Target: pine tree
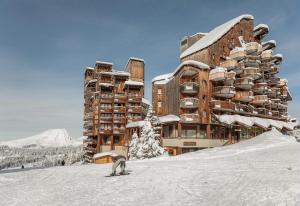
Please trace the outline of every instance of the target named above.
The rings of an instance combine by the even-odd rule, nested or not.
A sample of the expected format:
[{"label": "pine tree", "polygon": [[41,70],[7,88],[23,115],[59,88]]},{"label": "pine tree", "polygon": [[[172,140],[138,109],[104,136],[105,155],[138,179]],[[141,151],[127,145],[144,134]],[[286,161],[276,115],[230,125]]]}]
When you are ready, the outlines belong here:
[{"label": "pine tree", "polygon": [[139,150],[140,145],[140,141],[138,136],[136,132],[132,135],[131,140],[129,145],[129,149],[128,153],[130,154],[128,154],[130,159],[139,159],[137,155],[137,154]]},{"label": "pine tree", "polygon": [[144,125],[143,125],[141,133],[141,137],[139,139],[139,144],[136,145],[135,156],[136,159],[143,159],[156,157],[161,155],[164,153],[164,149],[160,146],[160,125],[158,117],[154,116],[153,114],[154,114],[151,106],[150,106],[146,117],[144,121],[145,121]]}]

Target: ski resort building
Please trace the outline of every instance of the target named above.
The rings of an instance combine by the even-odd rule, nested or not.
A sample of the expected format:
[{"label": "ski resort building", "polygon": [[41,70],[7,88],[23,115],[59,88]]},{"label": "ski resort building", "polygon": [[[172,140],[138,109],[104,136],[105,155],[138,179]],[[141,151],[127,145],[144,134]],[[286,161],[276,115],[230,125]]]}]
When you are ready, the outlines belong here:
[{"label": "ski resort building", "polygon": [[127,123],[143,120],[146,114],[147,106],[148,101],[144,100],[144,69],[145,65],[143,59],[135,58],[130,58],[125,67],[124,71],[118,71],[113,69],[113,64],[108,62],[97,61],[93,68],[89,67],[85,69],[84,84],[84,114],[83,135],[88,137],[84,141],[85,160],[92,163],[94,154],[102,152],[112,151],[126,156],[127,154],[128,136],[126,128]]},{"label": "ski resort building", "polygon": [[277,76],[283,58],[281,54],[276,54],[276,42],[272,40],[265,40],[270,28],[266,24],[260,24],[254,27],[253,16],[249,15],[241,15],[215,28],[207,33],[200,33],[183,37],[180,43],[180,65],[170,73],[155,77],[152,81],[152,102],[155,113],[160,118],[162,127],[161,133],[162,139],[162,146],[166,148],[170,154],[179,154],[200,149],[234,143],[240,140],[253,137],[272,127],[282,130],[292,130],[294,124],[290,122],[287,111],[288,103],[292,98],[287,85],[288,81]]}]

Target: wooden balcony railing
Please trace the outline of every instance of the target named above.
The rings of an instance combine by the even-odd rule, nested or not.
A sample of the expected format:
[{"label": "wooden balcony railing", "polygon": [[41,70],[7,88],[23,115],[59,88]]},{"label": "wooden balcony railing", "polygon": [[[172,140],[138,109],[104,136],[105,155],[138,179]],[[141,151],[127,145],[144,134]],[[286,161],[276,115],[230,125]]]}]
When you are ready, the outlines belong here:
[{"label": "wooden balcony railing", "polygon": [[239,78],[235,80],[235,87],[240,89],[247,90],[251,89],[253,86],[254,85],[253,80],[252,78],[247,78],[248,77],[244,78]]},{"label": "wooden balcony railing", "polygon": [[114,106],[114,112],[121,113],[125,113],[126,111],[126,107],[124,106]]},{"label": "wooden balcony railing", "polygon": [[242,102],[250,102],[254,99],[253,95],[253,92],[251,91],[237,91],[235,95],[234,100]]},{"label": "wooden balcony railing", "polygon": [[185,99],[181,99],[180,102],[180,107],[183,108],[197,108],[199,104],[199,99],[195,98],[183,98]]},{"label": "wooden balcony railing", "polygon": [[237,61],[233,59],[229,59],[220,63],[220,66],[226,68],[230,70],[236,68],[238,65]]},{"label": "wooden balcony railing", "polygon": [[128,111],[127,109],[128,113],[142,113],[142,107],[140,106],[128,106]]},{"label": "wooden balcony railing", "polygon": [[198,123],[199,121],[199,114],[181,114],[180,117],[182,122],[187,123]]},{"label": "wooden balcony railing", "polygon": [[112,127],[108,127],[104,128],[99,127],[99,133],[102,134],[109,134],[107,135],[112,134]]},{"label": "wooden balcony railing", "polygon": [[267,83],[263,82],[261,83],[256,83],[253,87],[252,89],[254,93],[259,94],[265,94],[268,90],[269,89],[267,85]]},{"label": "wooden balcony railing", "polygon": [[235,93],[235,88],[231,86],[216,86],[218,87],[214,87],[213,91],[213,95],[216,97],[226,98],[230,98],[234,97],[234,96],[236,92]]},{"label": "wooden balcony railing", "polygon": [[89,113],[85,113],[84,116],[83,120],[89,120],[93,119],[93,112],[87,112]]},{"label": "wooden balcony railing", "polygon": [[253,101],[252,100],[251,104],[256,105],[262,105],[267,104],[269,103],[269,99],[267,95],[255,95]]},{"label": "wooden balcony railing", "polygon": [[126,123],[126,119],[124,115],[124,117],[119,117],[115,116],[113,119],[113,122],[116,123],[120,123],[125,124]]},{"label": "wooden balcony railing", "polygon": [[113,110],[112,107],[106,107],[100,106],[100,113],[112,113]]},{"label": "wooden balcony railing", "polygon": [[254,79],[255,80],[260,78],[261,77],[261,73],[259,72],[259,68],[251,67],[247,67],[243,69],[243,73],[241,75],[242,79],[244,77],[250,77]]},{"label": "wooden balcony railing", "polygon": [[212,100],[210,104],[213,109],[224,109],[231,110],[235,110],[235,103],[227,101],[217,100]]},{"label": "wooden balcony railing", "polygon": [[180,88],[182,93],[197,93],[199,89],[199,85],[195,82],[185,82],[181,84]]},{"label": "wooden balcony railing", "polygon": [[126,132],[126,128],[124,127],[118,128],[120,127],[114,127],[113,132],[114,134],[118,134],[119,133],[124,134]]}]

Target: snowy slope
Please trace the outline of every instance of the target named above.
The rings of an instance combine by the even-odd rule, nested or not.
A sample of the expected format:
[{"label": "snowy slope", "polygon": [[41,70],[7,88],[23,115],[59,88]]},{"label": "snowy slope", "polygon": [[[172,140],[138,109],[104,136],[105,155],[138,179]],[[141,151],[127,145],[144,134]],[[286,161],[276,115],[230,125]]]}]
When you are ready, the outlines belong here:
[{"label": "snowy slope", "polygon": [[25,147],[35,148],[52,147],[57,147],[70,146],[72,145],[77,146],[83,143],[79,140],[81,139],[75,140],[73,140],[69,135],[66,129],[50,129],[41,133],[30,137],[14,140],[4,142],[0,142],[0,145],[6,145],[10,147],[16,147],[20,148]]},{"label": "snowy slope", "polygon": [[85,165],[32,170],[9,173],[0,172],[0,205],[123,205],[176,205],[261,205],[300,205],[300,144],[296,142],[294,138],[289,136],[284,136],[276,131],[271,131],[252,139],[234,145],[204,150],[173,157],[163,157],[155,159],[138,161],[128,161],[126,169],[131,171],[131,175],[115,177],[104,177],[111,171],[111,164],[101,165]]}]

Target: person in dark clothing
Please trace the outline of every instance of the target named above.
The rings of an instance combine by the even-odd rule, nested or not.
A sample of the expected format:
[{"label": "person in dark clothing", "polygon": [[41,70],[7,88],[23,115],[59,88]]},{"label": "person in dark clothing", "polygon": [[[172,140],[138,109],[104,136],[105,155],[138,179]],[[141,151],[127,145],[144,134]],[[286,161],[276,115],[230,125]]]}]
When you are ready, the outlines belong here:
[{"label": "person in dark clothing", "polygon": [[114,163],[112,167],[112,171],[111,175],[113,176],[116,175],[116,170],[119,165],[121,169],[121,172],[118,174],[123,175],[125,174],[126,160],[126,158],[124,156],[120,155],[111,155],[112,159],[112,160]]}]

